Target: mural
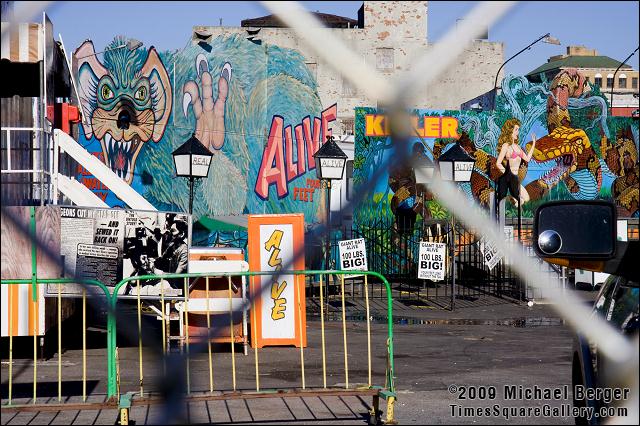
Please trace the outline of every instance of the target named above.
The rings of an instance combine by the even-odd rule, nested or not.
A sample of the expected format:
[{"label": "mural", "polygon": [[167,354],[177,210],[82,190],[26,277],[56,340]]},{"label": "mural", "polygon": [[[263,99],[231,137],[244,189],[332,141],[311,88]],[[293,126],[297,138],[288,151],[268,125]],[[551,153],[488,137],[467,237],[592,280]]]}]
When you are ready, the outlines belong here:
[{"label": "mural", "polygon": [[[187,180],[175,177],[172,151],[194,134],[213,154],[208,178],[197,182],[194,198],[194,217],[256,213],[304,212],[306,222],[316,222],[325,217],[323,192],[315,193],[315,163],[312,155],[331,132],[331,122],[336,121],[337,105],[322,107],[317,90],[317,84],[299,52],[270,45],[258,45],[238,35],[216,37],[210,44],[190,45],[177,52],[159,52],[154,47],[129,50],[126,38],[118,35],[106,49],[100,60],[91,41],[84,42],[73,54],[74,70],[78,82],[80,99],[84,112],[79,142],[159,209],[170,211],[186,211],[188,200]],[[79,168],[77,177],[112,207],[124,205],[117,197],[84,170]]]},{"label": "mural", "polygon": [[[506,170],[513,177],[518,177],[523,217],[532,217],[536,207],[544,201],[563,199],[614,199],[621,217],[638,217],[638,120],[633,118],[608,116],[608,105],[605,97],[576,70],[565,70],[556,76],[553,81],[533,84],[523,77],[507,76],[502,83],[503,93],[497,97],[495,112],[414,110],[414,127],[425,137],[412,139],[407,147],[431,158],[437,158],[457,143],[475,159],[471,182],[458,184],[468,196],[487,208],[491,193],[497,190],[497,183]],[[372,120],[383,112],[368,107],[356,109],[354,185],[369,189],[365,201],[355,213],[356,221],[363,225],[382,217],[394,217],[398,221],[397,199],[406,198],[420,217],[445,218],[448,213],[426,192],[417,188],[409,189],[403,194],[402,185],[395,185],[396,166],[391,165],[370,188],[372,179],[393,154],[395,148],[384,132],[375,132],[385,126]],[[457,134],[427,134],[425,130],[430,128],[429,120],[457,120]],[[517,201],[512,195],[517,189],[515,185],[508,197],[507,216],[517,216]],[[517,142],[504,149],[504,144],[514,137]],[[499,165],[497,160],[503,148],[505,152]],[[514,184],[515,179],[504,180]],[[403,172],[410,177],[410,171]]]}]

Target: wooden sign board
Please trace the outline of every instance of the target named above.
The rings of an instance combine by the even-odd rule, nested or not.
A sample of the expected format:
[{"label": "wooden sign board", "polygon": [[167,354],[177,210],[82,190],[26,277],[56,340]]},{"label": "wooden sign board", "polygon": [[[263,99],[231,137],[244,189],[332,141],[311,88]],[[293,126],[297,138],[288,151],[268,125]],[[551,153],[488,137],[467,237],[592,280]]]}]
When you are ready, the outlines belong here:
[{"label": "wooden sign board", "polygon": [[294,275],[283,271],[304,270],[304,214],[283,214],[281,215],[249,215],[248,220],[248,250],[249,266],[251,271],[274,271],[274,275],[263,275],[250,278],[250,291],[252,303],[251,322],[251,347],[278,346],[293,345],[297,347],[306,346],[306,327],[305,282],[304,275]]}]

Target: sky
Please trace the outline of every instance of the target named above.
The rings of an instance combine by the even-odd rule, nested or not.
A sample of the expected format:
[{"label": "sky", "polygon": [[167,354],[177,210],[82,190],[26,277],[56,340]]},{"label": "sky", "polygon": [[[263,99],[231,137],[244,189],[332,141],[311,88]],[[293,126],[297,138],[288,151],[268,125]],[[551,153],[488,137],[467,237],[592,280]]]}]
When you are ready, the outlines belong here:
[{"label": "sky", "polygon": [[[86,39],[92,39],[97,50],[103,48],[116,36],[120,34],[143,41],[146,47],[153,45],[160,51],[180,49],[188,45],[193,25],[219,25],[222,18],[222,26],[239,26],[242,19],[258,17],[270,13],[257,2],[130,1],[126,2],[60,2],[52,2],[46,11],[53,23],[55,34],[61,33],[66,49],[72,51]],[[621,61],[634,51],[639,42],[639,1],[609,1],[585,2],[567,1],[539,2],[519,2],[502,20],[489,29],[489,41],[502,42],[505,47],[505,60],[547,32],[560,40],[562,46],[538,43],[505,66],[506,73],[525,74],[542,64],[551,56],[566,53],[567,45],[582,45],[596,49],[601,54]],[[436,42],[479,2],[428,1],[427,37],[430,43]],[[313,1],[301,3],[309,10],[356,18],[361,1]],[[637,69],[640,55],[636,53],[627,63]]]}]

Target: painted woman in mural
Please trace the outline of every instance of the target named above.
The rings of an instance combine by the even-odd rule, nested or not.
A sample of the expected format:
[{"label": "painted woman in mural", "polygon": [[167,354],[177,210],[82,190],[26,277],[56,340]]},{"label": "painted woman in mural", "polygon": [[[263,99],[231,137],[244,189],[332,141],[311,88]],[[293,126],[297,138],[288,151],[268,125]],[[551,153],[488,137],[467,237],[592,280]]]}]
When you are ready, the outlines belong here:
[{"label": "painted woman in mural", "polygon": [[[528,153],[525,154],[519,144],[519,132],[521,124],[518,119],[512,118],[505,122],[502,127],[498,142],[499,157],[496,160],[496,166],[503,174],[498,178],[496,183],[497,191],[496,201],[498,202],[507,196],[508,191],[515,200],[515,204],[522,203],[526,203],[529,199],[528,193],[520,183],[526,175],[526,169],[524,169],[524,176],[519,176],[521,173],[520,167],[522,162],[528,163],[531,159],[535,148],[536,140],[535,133],[533,136],[533,141]],[[503,162],[506,158],[507,167],[503,166]]]}]

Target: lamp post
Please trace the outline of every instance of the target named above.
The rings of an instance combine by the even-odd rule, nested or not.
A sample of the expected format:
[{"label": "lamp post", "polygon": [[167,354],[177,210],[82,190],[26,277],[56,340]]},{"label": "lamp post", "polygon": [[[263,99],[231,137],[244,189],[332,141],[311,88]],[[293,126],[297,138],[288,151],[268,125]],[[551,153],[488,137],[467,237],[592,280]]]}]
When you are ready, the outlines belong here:
[{"label": "lamp post", "polygon": [[342,179],[346,163],[347,156],[336,143],[333,136],[328,135],[325,143],[313,154],[316,164],[316,171],[318,179],[323,183],[323,187],[327,188],[326,204],[327,218],[327,230],[325,242],[325,268],[329,269],[330,251],[330,202],[331,180]]},{"label": "lamp post", "polygon": [[494,93],[492,110],[496,109],[495,108],[495,100],[497,92],[497,82],[499,74],[502,69],[506,64],[519,55],[530,48],[537,43],[541,41],[548,44],[561,45],[560,41],[556,38],[551,36],[550,33],[546,33],[546,34],[540,37],[518,52],[509,58],[501,65],[496,74],[494,83],[494,87],[493,91]]},{"label": "lamp post", "polygon": [[615,79],[616,75],[622,66],[625,65],[626,61],[628,60],[639,50],[640,46],[639,46],[625,59],[622,61],[615,71],[613,75],[613,80],[610,93],[610,115],[612,114],[613,104],[613,94],[614,94],[613,90],[615,83]]},{"label": "lamp post", "polygon": [[[457,142],[454,146],[441,155],[438,159],[441,177],[444,180],[456,182],[470,182],[475,161]],[[455,217],[451,214],[452,232],[451,244],[452,268],[451,303],[451,309],[453,312],[455,306],[456,276],[456,258],[455,253],[456,249],[455,232]]]},{"label": "lamp post", "polygon": [[195,179],[203,178],[208,176],[211,161],[213,154],[193,135],[183,144],[173,151],[172,155],[174,159],[174,163],[177,176],[189,178],[189,214],[192,214],[193,208],[193,188]]}]

